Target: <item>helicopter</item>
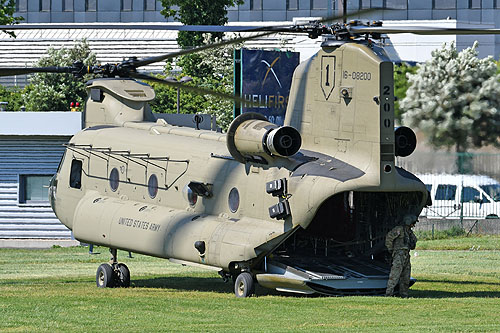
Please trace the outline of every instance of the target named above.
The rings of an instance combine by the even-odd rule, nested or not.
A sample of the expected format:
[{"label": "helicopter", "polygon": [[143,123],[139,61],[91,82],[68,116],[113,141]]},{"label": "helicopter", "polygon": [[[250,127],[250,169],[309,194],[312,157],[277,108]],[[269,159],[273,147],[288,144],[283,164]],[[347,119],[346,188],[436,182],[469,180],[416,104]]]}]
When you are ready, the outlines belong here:
[{"label": "helicopter", "polygon": [[[390,269],[384,244],[385,236],[407,213],[417,216],[431,200],[424,185],[415,175],[395,165],[395,156],[408,157],[416,148],[416,136],[410,128],[394,126],[393,64],[378,41],[387,33],[446,34],[499,34],[500,30],[403,27],[386,29],[381,22],[326,23],[343,17],[337,17],[294,26],[247,28],[257,35],[237,38],[165,55],[141,59],[131,58],[119,63],[85,67],[80,62],[68,67],[0,68],[0,76],[40,72],[71,73],[78,77],[91,73],[103,76],[87,83],[88,95],[83,112],[85,127],[69,141],[59,167],[49,185],[49,198],[54,212],[79,241],[110,248],[112,259],[98,267],[95,280],[98,287],[129,287],[130,270],[116,258],[118,249],[166,259],[179,264],[198,266],[216,271],[225,281],[232,280],[236,297],[248,297],[254,294],[256,285],[288,293],[334,295],[379,295],[385,292]],[[316,55],[300,64],[294,71],[284,125],[276,126],[259,113],[244,113],[235,118],[226,133],[173,125],[152,113],[148,103],[155,98],[153,89],[143,81],[154,81],[204,94],[209,93],[243,103],[243,99],[150,76],[136,71],[139,67],[185,54],[281,32],[307,34],[310,38],[325,37]],[[178,30],[211,31],[229,31],[236,28],[204,26],[178,26]]]}]

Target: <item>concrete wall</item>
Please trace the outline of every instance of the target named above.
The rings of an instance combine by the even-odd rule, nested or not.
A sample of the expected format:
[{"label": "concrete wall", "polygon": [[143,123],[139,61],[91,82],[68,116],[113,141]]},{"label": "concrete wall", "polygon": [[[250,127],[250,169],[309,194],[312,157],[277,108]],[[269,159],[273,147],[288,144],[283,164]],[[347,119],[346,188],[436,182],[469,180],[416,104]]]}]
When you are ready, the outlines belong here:
[{"label": "concrete wall", "polygon": [[460,220],[446,219],[428,219],[419,217],[419,222],[416,224],[415,231],[441,231],[448,230],[454,227],[459,227],[464,229],[466,233],[475,234],[479,234],[500,235],[500,219],[465,219],[461,222]]}]

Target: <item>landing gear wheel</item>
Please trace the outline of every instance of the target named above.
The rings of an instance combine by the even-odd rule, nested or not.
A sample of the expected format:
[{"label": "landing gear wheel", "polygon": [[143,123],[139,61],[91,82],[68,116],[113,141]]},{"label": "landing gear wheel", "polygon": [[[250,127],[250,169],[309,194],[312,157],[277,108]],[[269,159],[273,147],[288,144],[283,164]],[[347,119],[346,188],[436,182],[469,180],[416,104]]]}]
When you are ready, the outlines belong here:
[{"label": "landing gear wheel", "polygon": [[101,264],[98,268],[96,275],[96,283],[99,288],[106,288],[106,287],[110,288],[114,287],[114,276],[112,267],[108,264]]},{"label": "landing gear wheel", "polygon": [[235,296],[239,298],[244,297],[250,297],[251,295],[255,293],[255,286],[253,278],[251,274],[247,272],[243,272],[237,276],[234,287]]},{"label": "landing gear wheel", "polygon": [[117,266],[116,285],[120,287],[124,287],[126,288],[130,286],[130,272],[128,268],[125,264],[121,263],[120,262]]}]

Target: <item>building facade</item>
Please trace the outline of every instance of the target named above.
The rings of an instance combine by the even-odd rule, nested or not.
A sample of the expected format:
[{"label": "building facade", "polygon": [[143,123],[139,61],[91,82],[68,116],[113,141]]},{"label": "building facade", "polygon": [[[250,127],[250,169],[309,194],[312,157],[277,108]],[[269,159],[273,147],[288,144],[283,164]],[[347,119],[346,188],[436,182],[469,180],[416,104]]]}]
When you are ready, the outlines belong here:
[{"label": "building facade", "polygon": [[[70,23],[93,22],[162,22],[167,21],[160,12],[163,8],[158,0],[16,0],[17,14],[24,17],[26,23],[58,23],[65,22]],[[494,23],[497,27],[500,21],[497,16],[500,5],[500,0],[347,0],[347,10],[352,11],[369,8],[391,8],[391,11],[382,11],[370,14],[370,19],[399,20],[436,20],[449,18],[465,22],[485,23]],[[228,13],[229,22],[270,21],[291,21],[296,17],[326,17],[341,10],[342,1],[338,0],[245,0],[244,4],[229,8]]]},{"label": "building facade", "polygon": [[0,112],[0,245],[5,247],[7,240],[40,239],[71,239],[71,232],[57,218],[51,209],[48,197],[48,185],[51,178],[56,172],[65,149],[64,144],[68,142],[72,135],[81,129],[81,113],[77,112]]},{"label": "building facade", "polygon": [[[437,25],[445,27],[459,27],[500,28],[500,0],[346,0],[347,11],[351,12],[369,8],[383,8],[359,18],[369,20],[383,20],[387,23],[400,21],[404,24],[431,26],[436,20],[449,21]],[[159,22],[172,22],[173,18],[166,19],[161,13],[162,5],[158,0],[16,0],[17,10],[16,15],[25,17],[25,23],[84,23],[107,22],[124,23]],[[228,8],[228,21],[233,24],[241,22],[268,22],[292,22],[298,18],[327,17],[342,11],[342,0],[245,0],[244,4]],[[396,55],[392,60],[412,61],[417,62],[426,60],[430,55],[430,51],[445,42],[455,41],[459,50],[471,46],[475,40],[479,40],[479,53],[481,57],[490,55],[498,59],[500,52],[500,35],[482,36],[433,36],[415,37],[415,35],[391,35],[390,40],[396,50],[395,54],[401,52],[401,56]]]}]

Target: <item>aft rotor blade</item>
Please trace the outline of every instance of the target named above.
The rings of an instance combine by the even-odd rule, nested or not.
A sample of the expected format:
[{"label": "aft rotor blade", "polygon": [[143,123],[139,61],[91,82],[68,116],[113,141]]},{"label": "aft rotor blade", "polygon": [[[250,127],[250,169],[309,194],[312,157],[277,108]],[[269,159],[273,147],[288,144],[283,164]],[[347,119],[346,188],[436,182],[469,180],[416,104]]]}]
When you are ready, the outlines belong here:
[{"label": "aft rotor blade", "polygon": [[170,59],[184,55],[198,52],[209,49],[216,48],[227,45],[241,43],[248,40],[260,37],[267,36],[278,32],[272,31],[267,31],[252,36],[235,38],[216,43],[209,44],[194,48],[181,50],[180,51],[158,56],[147,58],[133,62],[136,68],[142,66],[149,65],[149,64]]},{"label": "aft rotor blade", "polygon": [[155,82],[182,89],[193,92],[194,93],[203,95],[207,94],[215,96],[223,99],[235,101],[242,103],[249,103],[249,101],[234,95],[224,93],[202,88],[188,85],[174,81],[166,80],[159,78],[154,77],[149,75],[135,72],[131,72],[130,76],[137,79]]},{"label": "aft rotor blade", "polygon": [[28,74],[35,73],[71,73],[76,69],[72,67],[53,67],[26,67],[22,68],[18,67],[8,67],[0,68],[0,76],[8,76]]},{"label": "aft rotor blade", "polygon": [[[264,31],[262,32],[251,36],[235,38],[216,43],[209,44],[194,48],[182,50],[180,51],[163,55],[147,58],[134,62],[134,66],[137,67],[148,65],[152,63],[174,58],[180,56],[198,52],[209,49],[244,42],[253,39],[270,35],[281,32],[294,32],[292,29],[294,25],[283,25],[285,26],[267,27],[252,27],[252,31]],[[379,10],[376,8],[371,9],[367,9],[347,14],[348,15],[336,15],[318,21],[324,23],[337,20],[342,18],[370,13]]]},{"label": "aft rotor blade", "polygon": [[[58,24],[49,23],[45,24],[26,24],[4,25],[0,25],[0,30],[34,30],[57,29],[79,29],[83,30],[98,29],[122,29],[145,30],[169,30],[182,31],[205,32],[240,32],[265,31],[294,26],[289,24],[285,25],[272,27],[263,25],[262,26],[230,25],[226,26],[208,25],[192,25],[170,24],[158,24],[116,23],[89,23],[81,24],[75,23]],[[319,20],[320,24],[348,17],[367,14],[382,9],[380,8],[365,9],[345,15],[336,15]]]},{"label": "aft rotor blade", "polygon": [[376,33],[379,34],[394,34],[409,33],[421,35],[479,35],[496,34],[500,34],[500,29],[469,28],[452,28],[430,27],[407,26],[401,27],[373,27],[353,26],[349,29],[352,34]]}]

